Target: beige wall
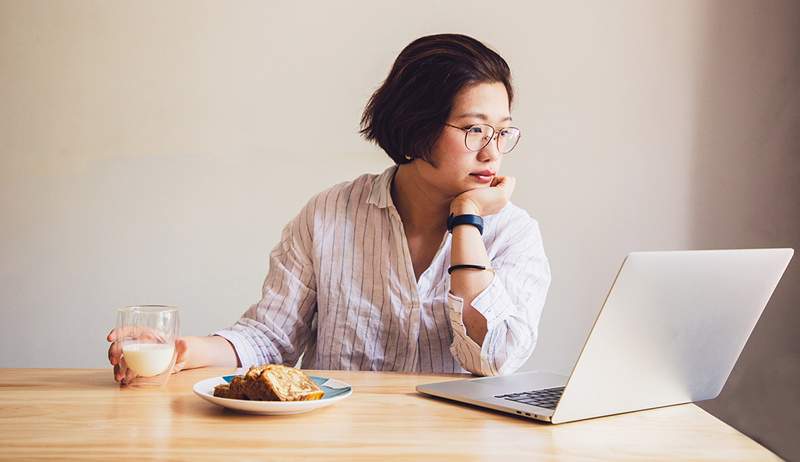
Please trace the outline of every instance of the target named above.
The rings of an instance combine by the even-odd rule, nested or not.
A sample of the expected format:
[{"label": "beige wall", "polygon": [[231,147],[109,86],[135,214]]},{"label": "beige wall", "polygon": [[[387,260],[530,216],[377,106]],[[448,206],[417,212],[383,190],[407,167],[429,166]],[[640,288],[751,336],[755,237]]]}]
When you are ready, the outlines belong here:
[{"label": "beige wall", "polygon": [[[0,294],[0,366],[101,367],[106,363],[104,338],[118,306],[139,303],[170,303],[182,306],[184,334],[204,334],[233,322],[259,296],[269,254],[282,226],[312,194],[328,186],[389,165],[389,157],[357,137],[359,115],[368,97],[385,76],[398,52],[413,39],[429,33],[458,32],[473,35],[499,51],[511,65],[518,93],[513,114],[524,130],[523,141],[503,167],[519,181],[513,200],[539,220],[554,276],[543,320],[540,344],[527,367],[568,372],[625,253],[635,250],[787,246],[800,247],[800,70],[799,3],[792,1],[691,1],[521,2],[489,5],[484,2],[317,2],[117,2],[0,0]],[[800,449],[784,432],[800,428],[797,417],[781,411],[789,399],[798,409],[798,349],[791,339],[798,331],[798,263],[794,261],[722,397],[706,407],[787,457],[800,457]],[[768,384],[781,390],[765,407],[756,394]],[[744,417],[758,413],[758,425]]]}]

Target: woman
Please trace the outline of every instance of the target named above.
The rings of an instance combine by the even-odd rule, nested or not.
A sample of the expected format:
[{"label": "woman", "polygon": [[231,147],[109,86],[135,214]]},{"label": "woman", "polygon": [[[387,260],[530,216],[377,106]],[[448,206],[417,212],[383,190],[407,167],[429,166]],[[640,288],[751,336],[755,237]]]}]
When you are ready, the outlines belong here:
[{"label": "woman", "polygon": [[[301,355],[303,368],[437,372],[471,372],[480,376],[513,373],[527,360],[536,345],[538,323],[550,281],[550,271],[536,220],[509,202],[516,181],[511,177],[498,175],[503,158],[519,141],[519,130],[511,126],[510,106],[513,98],[509,67],[503,58],[473,38],[450,33],[419,38],[402,50],[383,85],[374,93],[361,117],[362,135],[378,144],[396,164],[379,175],[366,174],[317,194],[283,230],[280,242],[271,253],[269,272],[263,286],[263,299],[249,308],[235,325],[206,337],[185,337],[179,340],[176,370],[208,366],[247,366],[266,363],[296,364]],[[127,380],[116,342],[108,351],[117,380]],[[116,333],[112,331],[107,339],[115,343]]]}]

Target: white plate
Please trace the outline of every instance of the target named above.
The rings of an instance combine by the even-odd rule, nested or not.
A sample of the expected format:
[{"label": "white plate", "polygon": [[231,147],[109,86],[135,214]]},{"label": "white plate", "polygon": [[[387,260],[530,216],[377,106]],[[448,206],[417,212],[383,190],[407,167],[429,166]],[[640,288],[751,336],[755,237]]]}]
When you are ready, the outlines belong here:
[{"label": "white plate", "polygon": [[227,383],[236,375],[229,375],[210,378],[197,382],[193,387],[194,393],[205,400],[223,407],[247,413],[270,415],[279,415],[303,413],[331,405],[346,398],[352,394],[352,387],[348,384],[339,380],[313,376],[308,376],[326,393],[320,400],[298,401],[254,401],[224,398],[212,396],[215,386]]}]

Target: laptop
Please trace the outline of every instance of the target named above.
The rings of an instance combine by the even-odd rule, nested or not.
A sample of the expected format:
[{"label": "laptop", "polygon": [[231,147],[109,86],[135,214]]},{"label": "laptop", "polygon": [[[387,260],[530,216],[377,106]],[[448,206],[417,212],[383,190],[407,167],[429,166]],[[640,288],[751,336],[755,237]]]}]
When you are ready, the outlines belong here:
[{"label": "laptop", "polygon": [[718,396],[757,322],[794,253],[790,248],[763,249],[632,252],[624,260],[570,375],[531,371],[501,376],[466,379],[419,385],[417,391],[424,394],[471,404],[554,424],[710,399]]}]

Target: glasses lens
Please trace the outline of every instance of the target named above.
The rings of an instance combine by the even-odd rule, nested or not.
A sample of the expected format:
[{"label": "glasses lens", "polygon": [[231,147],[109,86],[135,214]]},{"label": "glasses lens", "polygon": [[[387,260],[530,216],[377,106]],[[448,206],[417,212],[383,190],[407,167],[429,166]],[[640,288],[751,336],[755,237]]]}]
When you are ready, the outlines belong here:
[{"label": "glasses lens", "polygon": [[488,144],[493,135],[493,128],[488,125],[479,124],[469,127],[466,133],[466,140],[465,140],[467,148],[474,151],[478,151]]},{"label": "glasses lens", "polygon": [[504,154],[509,152],[514,149],[519,140],[520,136],[520,129],[513,127],[509,127],[507,128],[501,129],[498,135],[498,150]]}]

